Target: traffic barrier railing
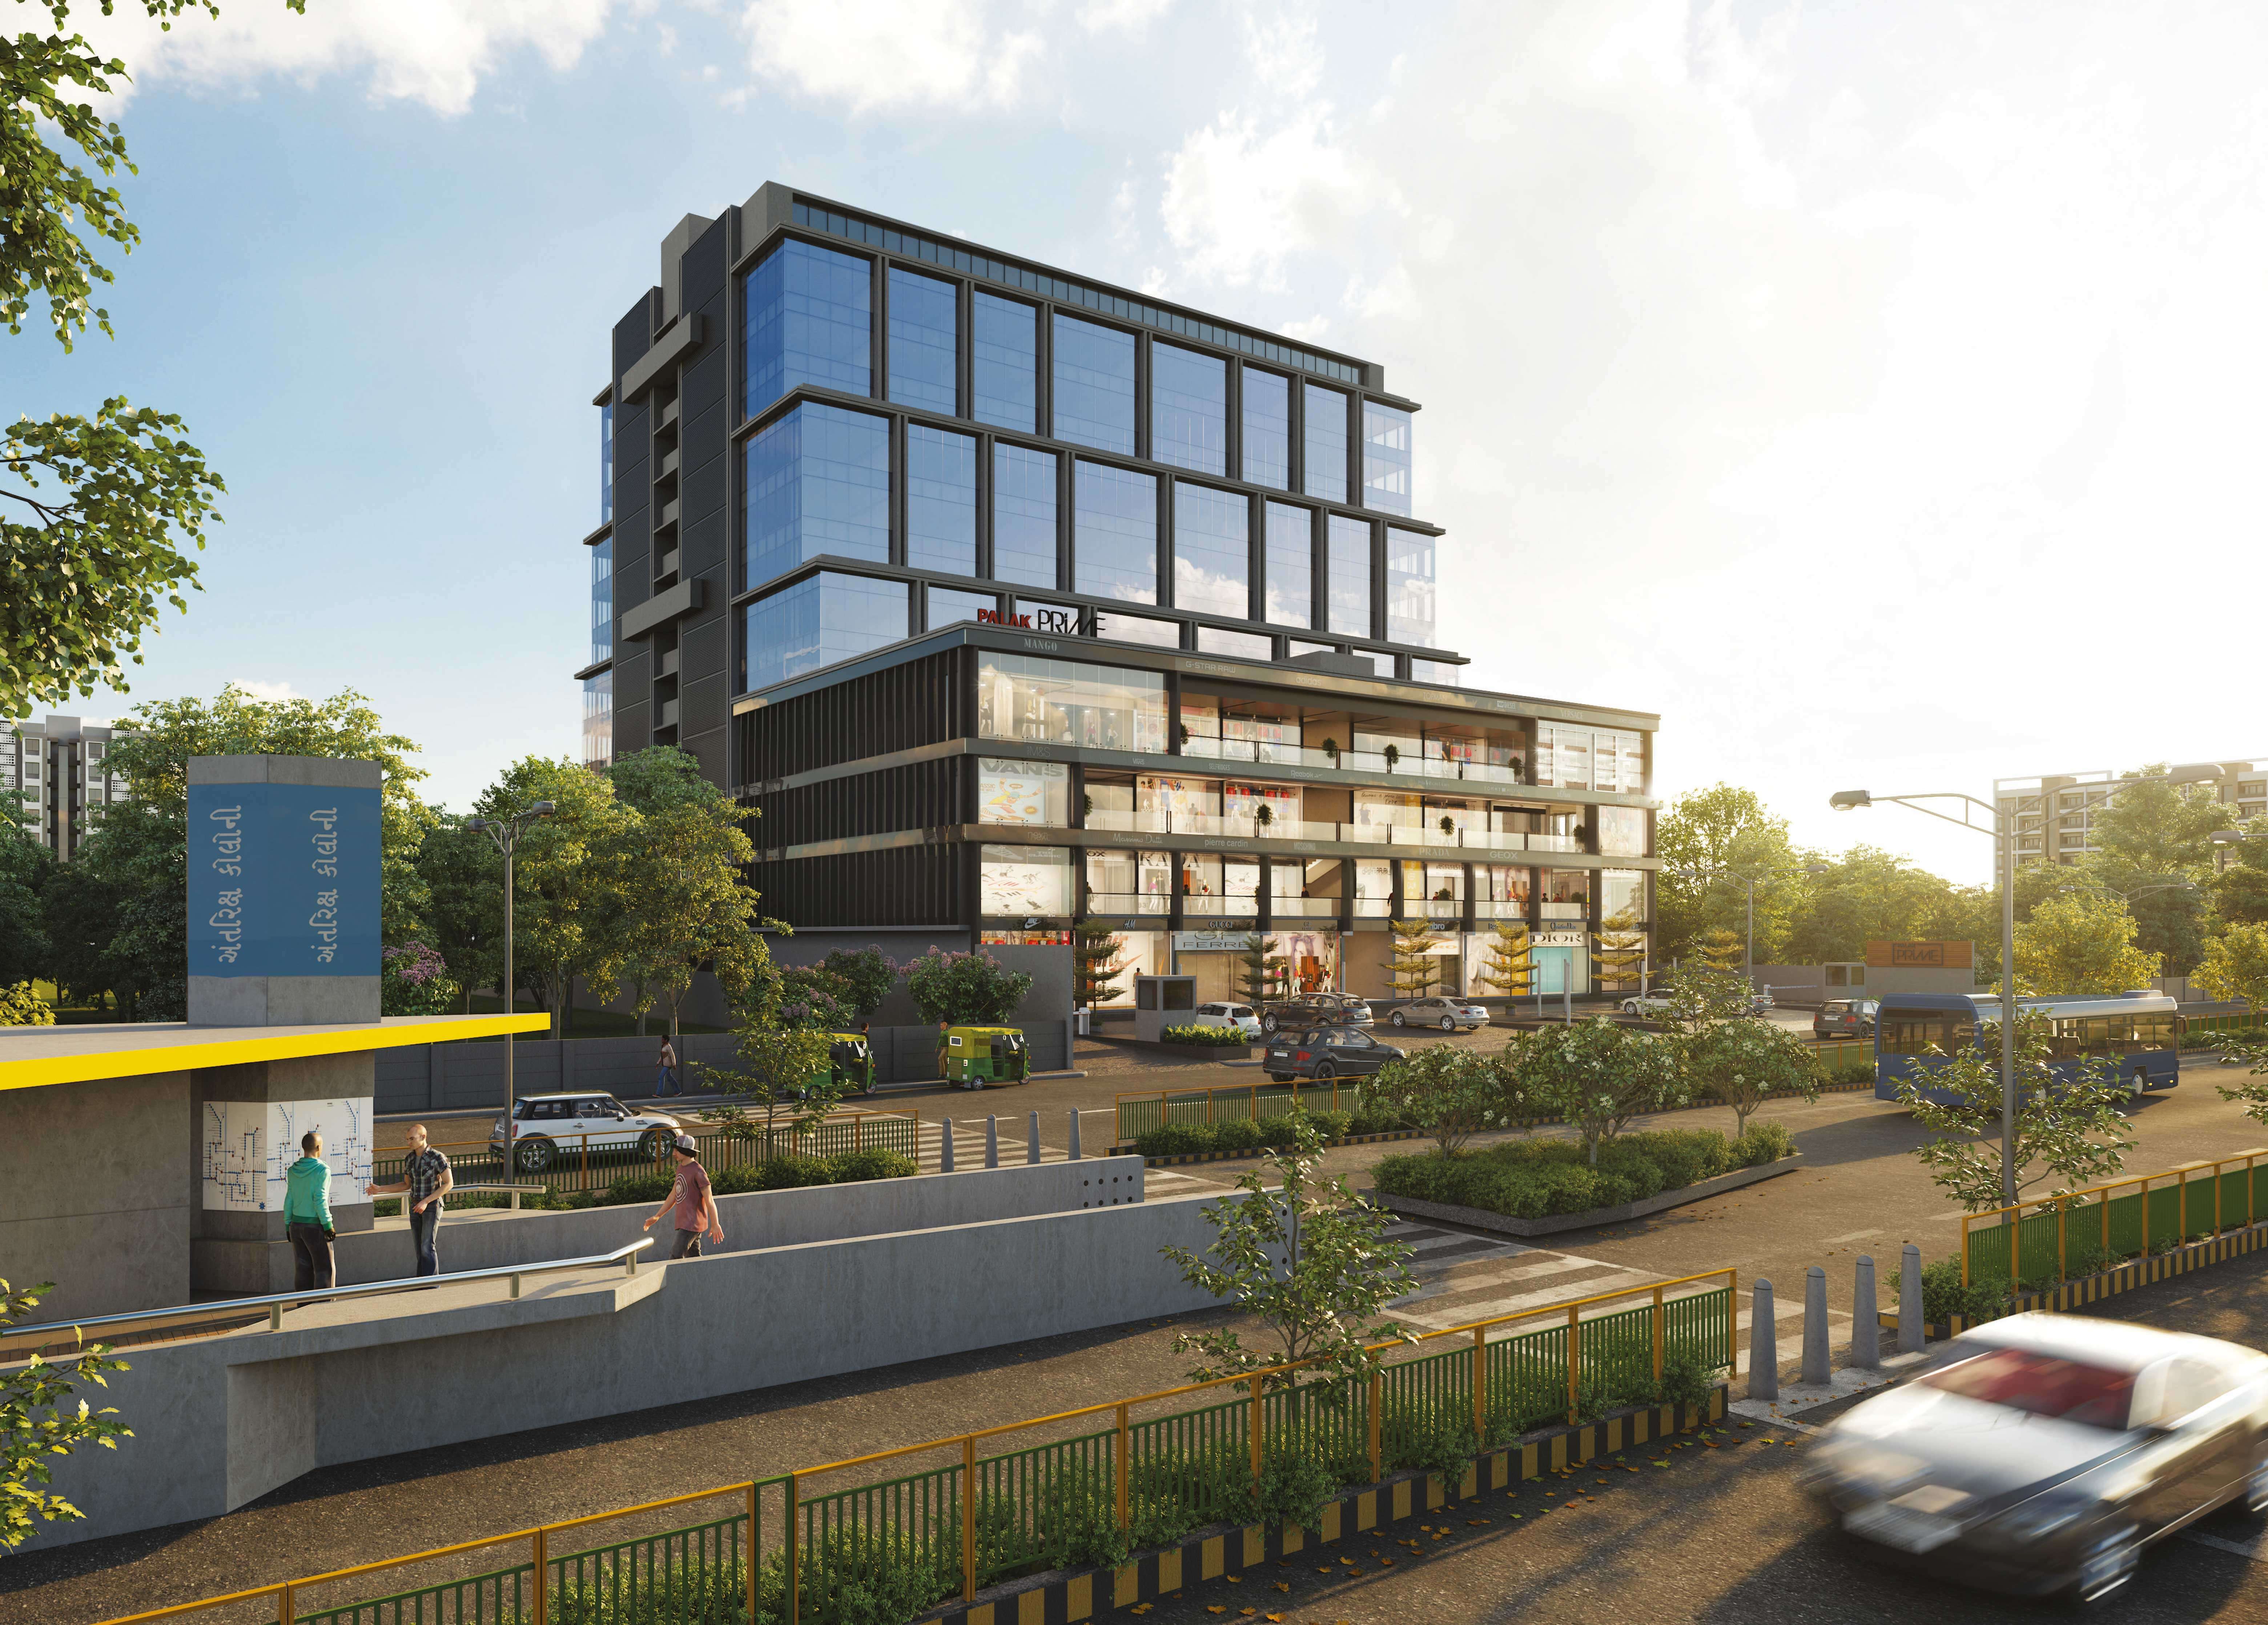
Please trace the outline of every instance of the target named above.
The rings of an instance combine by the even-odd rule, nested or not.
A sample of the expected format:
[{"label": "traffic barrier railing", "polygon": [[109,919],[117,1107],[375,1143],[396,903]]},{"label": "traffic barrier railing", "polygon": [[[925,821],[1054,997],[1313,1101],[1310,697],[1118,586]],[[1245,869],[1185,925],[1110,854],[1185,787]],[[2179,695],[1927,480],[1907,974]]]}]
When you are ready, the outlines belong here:
[{"label": "traffic barrier railing", "polygon": [[[1415,1335],[1414,1343],[1451,1346],[1381,1364],[1368,1378],[1298,1380],[1317,1360],[1292,1363],[902,1446],[789,1473],[135,1614],[107,1623],[133,1625],[250,1601],[275,1599],[278,1625],[394,1625],[412,1621],[752,1620],[767,1605],[785,1625],[838,1625],[851,1586],[874,1592],[893,1578],[925,1595],[909,1613],[1013,1576],[1079,1562],[1106,1530],[1123,1535],[1163,1519],[1187,1527],[1250,1517],[1270,1459],[1318,1457],[1345,1482],[1381,1481],[1391,1469],[1438,1458],[1441,1438],[1469,1438],[1476,1451],[1597,1409],[1651,1401],[1670,1361],[1690,1355],[1709,1371],[1734,1364],[1738,1272],[1727,1268],[1594,1295]],[[527,1556],[512,1566],[300,1613],[311,1587],[525,1541]],[[720,1496],[741,1498],[731,1515],[556,1555],[557,1535]],[[833,1488],[819,1479],[937,1454],[943,1464]],[[996,1454],[980,1454],[983,1443],[1040,1428],[1056,1436]],[[1142,1407],[1233,1390],[1229,1397],[1160,1414],[1136,1415]],[[764,1538],[765,1490],[777,1487],[782,1513],[774,1540]],[[1405,1350],[1399,1341],[1372,1346],[1381,1356]]]},{"label": "traffic barrier railing", "polygon": [[1182,1090],[1121,1092],[1114,1097],[1117,1145],[1130,1144],[1139,1134],[1171,1124],[1205,1124],[1230,1120],[1272,1120],[1296,1109],[1353,1112],[1360,1110],[1360,1083],[1335,1079],[1262,1083]]},{"label": "traffic barrier railing", "polygon": [[1984,1279],[2024,1281],[2026,1260],[2032,1260],[2031,1278],[2048,1277],[2047,1259],[2053,1259],[2053,1279],[2068,1278],[2074,1257],[2099,1267],[2110,1260],[2166,1250],[2184,1241],[2254,1223],[2268,1212],[2268,1148],[2255,1148],[2220,1159],[2190,1163],[2170,1169],[1962,1215],[1961,1249],[1963,1287]]}]

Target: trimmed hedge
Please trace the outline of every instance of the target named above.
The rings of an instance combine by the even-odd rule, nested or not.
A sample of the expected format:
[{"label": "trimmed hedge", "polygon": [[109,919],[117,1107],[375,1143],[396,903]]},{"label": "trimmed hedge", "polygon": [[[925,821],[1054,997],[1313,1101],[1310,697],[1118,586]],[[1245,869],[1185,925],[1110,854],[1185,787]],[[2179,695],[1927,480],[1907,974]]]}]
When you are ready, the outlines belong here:
[{"label": "trimmed hedge", "polygon": [[1776,1122],[1760,1122],[1734,1141],[1712,1130],[1654,1131],[1621,1135],[1599,1145],[1597,1165],[1589,1164],[1580,1140],[1524,1140],[1447,1156],[1439,1152],[1382,1158],[1373,1171],[1374,1186],[1384,1193],[1531,1219],[1614,1206],[1646,1199],[1737,1170],[1778,1161],[1795,1149],[1785,1127]]},{"label": "trimmed hedge", "polygon": [[1182,1025],[1163,1029],[1160,1042],[1188,1045],[1219,1047],[1249,1047],[1254,1041],[1237,1028],[1204,1025]]},{"label": "trimmed hedge", "polygon": [[[1174,1123],[1145,1132],[1135,1139],[1136,1151],[1145,1156],[1165,1156],[1217,1152],[1255,1151],[1288,1145],[1293,1141],[1289,1113],[1276,1118],[1256,1119],[1241,1118],[1211,1123]],[[1396,1113],[1370,1111],[1355,1113],[1322,1111],[1303,1113],[1321,1132],[1328,1143],[1352,1136],[1389,1132],[1407,1126]]]},{"label": "trimmed hedge", "polygon": [[[825,1158],[791,1156],[727,1167],[711,1174],[712,1191],[719,1195],[908,1177],[919,1171],[914,1159],[884,1149],[868,1149]],[[563,1193],[553,1190],[522,1196],[523,1210],[564,1211],[609,1206],[658,1203],[668,1195],[674,1183],[674,1172],[644,1171],[616,1177],[604,1190]],[[448,1197],[447,1205],[455,1208],[507,1208],[510,1195],[500,1193],[467,1193]],[[374,1217],[398,1216],[400,1198],[375,1203]]]}]

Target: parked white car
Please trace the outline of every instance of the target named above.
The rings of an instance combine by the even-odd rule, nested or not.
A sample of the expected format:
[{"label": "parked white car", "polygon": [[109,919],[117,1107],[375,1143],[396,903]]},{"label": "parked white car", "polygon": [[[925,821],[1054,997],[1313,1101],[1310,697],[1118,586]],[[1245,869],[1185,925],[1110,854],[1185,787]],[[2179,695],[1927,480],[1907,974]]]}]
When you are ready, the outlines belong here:
[{"label": "parked white car", "polygon": [[1638,996],[1634,995],[1622,1001],[1619,1007],[1623,1013],[1636,1016],[1659,1016],[1668,1012],[1672,1007],[1669,999],[1651,995]]},{"label": "parked white car", "polygon": [[629,1151],[658,1160],[683,1127],[679,1119],[664,1113],[635,1112],[608,1094],[578,1093],[538,1094],[516,1098],[512,1118],[496,1119],[491,1127],[490,1150],[502,1153],[507,1136],[512,1145],[511,1167],[514,1173],[531,1174],[542,1172],[558,1157],[580,1155],[586,1143],[591,1153],[619,1156]]},{"label": "parked white car", "polygon": [[1188,1024],[1192,1026],[1233,1028],[1256,1042],[1263,1036],[1262,1023],[1256,1010],[1248,1004],[1227,1002],[1211,1002],[1198,1007]]},{"label": "parked white car", "polygon": [[1391,1011],[1388,1020],[1395,1027],[1420,1026],[1439,1027],[1441,1030],[1476,1030],[1489,1023],[1490,1015],[1484,1007],[1468,1000],[1438,996],[1414,1001]]}]

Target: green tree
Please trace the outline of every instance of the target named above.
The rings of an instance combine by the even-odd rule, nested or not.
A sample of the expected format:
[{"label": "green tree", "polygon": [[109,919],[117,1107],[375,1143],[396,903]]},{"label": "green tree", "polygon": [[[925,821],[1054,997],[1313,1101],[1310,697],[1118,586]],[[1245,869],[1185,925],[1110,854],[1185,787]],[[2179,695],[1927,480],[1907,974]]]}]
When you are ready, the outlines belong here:
[{"label": "green tree", "polygon": [[[2112,1056],[2087,1060],[2069,1081],[2057,1080],[2049,1064],[2050,1032],[2046,1018],[2020,1009],[2014,1042],[2016,1103],[2014,1160],[2018,1196],[2045,1182],[2054,1196],[2116,1178],[2135,1142],[2118,1107],[2128,1096]],[[1997,1023],[1983,1023],[1977,1043],[1925,1074],[1930,1089],[1951,1094],[1951,1104],[1934,1103],[1912,1079],[1900,1085],[1898,1097],[1929,1135],[1914,1151],[1933,1182],[1971,1213],[2004,1206],[2001,1146],[2002,1098]]]},{"label": "green tree", "polygon": [[1667,1038],[1598,1019],[1540,1028],[1515,1038],[1507,1047],[1502,1063],[1528,1113],[1557,1118],[1574,1127],[1594,1166],[1600,1144],[1618,1135],[1638,1116],[1684,1105],[1690,1095],[1677,1045]]},{"label": "green tree", "polygon": [[[117,1438],[133,1437],[114,1407],[90,1408],[85,1398],[68,1407],[81,1384],[107,1388],[107,1374],[130,1368],[112,1357],[107,1344],[85,1346],[67,1362],[55,1363],[35,1355],[16,1370],[0,1370],[0,1548],[14,1549],[33,1535],[35,1522],[77,1521],[86,1516],[77,1505],[49,1491],[52,1461],[91,1444],[113,1451]],[[19,1289],[0,1279],[0,1333],[26,1317],[54,1288],[51,1282]]]},{"label": "green tree", "polygon": [[2196,973],[2196,980],[2217,1001],[2245,1001],[2255,1014],[2268,1014],[2268,924],[2246,923],[2231,926],[2210,944]]},{"label": "green tree", "polygon": [[1599,982],[1602,991],[1633,989],[1640,986],[1646,957],[1645,934],[1638,925],[1634,907],[1626,909],[1603,922],[1596,941]]},{"label": "green tree", "polygon": [[1241,998],[1256,1008],[1280,994],[1284,963],[1279,955],[1278,938],[1254,934],[1247,936],[1239,960],[1238,993]]},{"label": "green tree", "polygon": [[385,1016],[429,1016],[446,1014],[460,994],[441,955],[424,943],[413,942],[400,947],[381,949],[381,1014]]},{"label": "green tree", "polygon": [[1529,930],[1524,923],[1499,920],[1493,925],[1487,946],[1487,960],[1480,979],[1484,985],[1508,996],[1528,993],[1535,971]]},{"label": "green tree", "polygon": [[1012,1019],[1029,992],[1034,979],[1028,973],[1009,971],[990,955],[981,951],[957,953],[934,949],[897,966],[923,1020],[944,1025],[1001,1025]]},{"label": "green tree", "polygon": [[1389,922],[1393,934],[1389,978],[1397,996],[1415,1001],[1428,996],[1440,977],[1440,956],[1432,951],[1439,940],[1431,923],[1424,920],[1403,920]]},{"label": "green tree", "polygon": [[1416,1289],[1407,1246],[1386,1239],[1395,1215],[1357,1197],[1341,1178],[1322,1178],[1323,1136],[1303,1111],[1292,1116],[1293,1141],[1239,1178],[1240,1197],[1224,1197],[1202,1209],[1215,1235],[1204,1254],[1170,1245],[1161,1253],[1182,1267],[1185,1281],[1230,1304],[1270,1341],[1267,1347],[1247,1347],[1235,1326],[1175,1336],[1174,1350],[1202,1356],[1188,1375],[1197,1382],[1310,1361],[1315,1374],[1336,1380],[1363,1380],[1380,1368],[1373,1344],[1415,1341],[1415,1336],[1385,1318],[1391,1303]]},{"label": "green tree", "polygon": [[1712,927],[1693,942],[1693,957],[1704,967],[1713,971],[1738,975],[1744,965],[1746,952],[1745,937],[1723,927]]},{"label": "green tree", "polygon": [[[704,1067],[704,1080],[745,1100],[752,1100],[762,1109],[762,1129],[768,1135],[790,1127],[799,1135],[811,1134],[839,1103],[850,1082],[836,1077],[831,1064],[831,1043],[825,1030],[810,1024],[785,1009],[787,979],[770,956],[769,946],[760,937],[753,972],[739,988],[735,1031],[736,1067]],[[739,1102],[703,1114],[705,1119],[735,1134],[754,1135],[759,1125]]]},{"label": "green tree", "polygon": [[1117,981],[1132,963],[1123,958],[1124,942],[1107,922],[1087,919],[1078,923],[1073,939],[1075,1001],[1080,1008],[1092,1008],[1118,993]]},{"label": "green tree", "polygon": [[2014,937],[2018,980],[2043,994],[2111,993],[2150,985],[2160,973],[2160,957],[2135,947],[2136,925],[2122,899],[2097,892],[2066,892],[2046,898],[2034,908],[2029,920],[2019,926]]},{"label": "green tree", "polygon": [[2213,911],[2220,922],[2268,924],[2268,816],[2257,816],[2237,826],[2242,838],[2224,853],[2230,861],[2211,883]]},{"label": "green tree", "polygon": [[1734,1111],[1737,1134],[1745,1133],[1749,1118],[1764,1100],[1776,1094],[1794,1093],[1811,1102],[1818,1097],[1819,1076],[1809,1051],[1795,1035],[1748,1015],[1749,989],[1743,978],[1700,965],[1688,964],[1673,972],[1667,986],[1677,1052],[1689,1089]]},{"label": "green tree", "polygon": [[862,1023],[873,1019],[899,979],[898,971],[878,945],[861,949],[834,949],[822,957],[819,964],[837,979],[843,988],[843,997],[854,1021]]},{"label": "green tree", "polygon": [[1975,902],[1966,890],[1897,855],[1863,845],[1852,847],[1837,858],[1808,854],[1808,860],[1826,872],[1809,877],[1792,921],[1785,950],[1793,964],[1862,961],[1869,941],[1943,941],[1971,938]]},{"label": "green tree", "polygon": [[426,929],[429,939],[447,966],[464,1012],[469,1014],[473,989],[497,985],[502,976],[504,864],[495,845],[485,833],[464,828],[464,817],[429,807],[431,821],[413,861],[426,897]]},{"label": "green tree", "polygon": [[1511,1126],[1516,1117],[1508,1102],[1505,1077],[1491,1058],[1475,1050],[1447,1045],[1433,1045],[1404,1060],[1388,1063],[1363,1088],[1364,1104],[1390,1111],[1432,1134],[1444,1156],[1459,1151],[1476,1132]]},{"label": "green tree", "polygon": [[[1690,957],[1695,941],[1712,927],[1742,930],[1745,921],[1745,889],[1724,883],[1725,875],[1761,875],[1769,871],[1796,867],[1798,858],[1785,820],[1772,816],[1754,792],[1722,783],[1681,796],[1657,821],[1656,849],[1664,864],[1656,884],[1658,952],[1664,960]],[[1800,904],[1804,890],[1797,883],[1782,883],[1756,888],[1756,936],[1758,963],[1778,963],[1790,921]]]},{"label": "green tree", "polygon": [[637,752],[609,768],[619,813],[599,852],[599,863],[608,870],[602,950],[631,994],[643,1032],[644,1014],[657,999],[667,1008],[669,1033],[680,1031],[682,1001],[704,964],[728,990],[747,984],[758,947],[755,894],[741,883],[741,873],[756,854],[741,825],[750,818],[698,773],[697,762],[685,753],[665,748]]},{"label": "green tree", "polygon": [[4,808],[0,808],[0,984],[52,977],[54,951],[40,895],[57,867],[44,846],[29,837]]},{"label": "green tree", "polygon": [[530,821],[520,836],[515,864],[513,911],[515,980],[551,1013],[553,1037],[565,1035],[576,979],[592,987],[613,986],[624,953],[621,923],[628,912],[621,892],[622,866],[614,860],[636,816],[617,801],[610,780],[567,760],[529,757],[512,765],[476,801],[475,810],[484,818],[507,819],[545,800],[554,805],[552,816]]},{"label": "green tree", "polygon": [[[201,550],[224,484],[182,435],[181,418],[109,396],[92,418],[57,413],[41,421],[20,416],[0,444],[0,719],[107,684],[124,690],[122,659],[140,662],[140,639],[166,602],[185,611],[180,588],[196,586],[196,565],[183,549]],[[97,253],[103,242],[129,254],[140,237],[109,177],[134,169],[117,124],[104,121],[92,106],[127,77],[124,63],[99,55],[69,25],[70,0],[42,0],[49,26],[0,39],[0,307],[11,334],[20,334],[35,295],[44,299],[52,336],[69,351],[92,320],[114,337],[107,310],[91,303],[96,284],[114,280]],[[190,0],[141,0],[142,10],[166,28]]]},{"label": "green tree", "polygon": [[0,984],[0,1028],[32,1026],[51,1026],[55,1023],[52,1008],[38,995],[30,981],[24,980],[11,984]]},{"label": "green tree", "polygon": [[2212,860],[2211,833],[2227,826],[2228,809],[2219,801],[2216,787],[2209,784],[2175,785],[2164,777],[2167,765],[2160,762],[2139,769],[2139,780],[2120,790],[2108,804],[2092,813],[2088,824],[2092,843],[2102,859],[2132,873],[2155,875],[2196,875],[2203,873]]}]

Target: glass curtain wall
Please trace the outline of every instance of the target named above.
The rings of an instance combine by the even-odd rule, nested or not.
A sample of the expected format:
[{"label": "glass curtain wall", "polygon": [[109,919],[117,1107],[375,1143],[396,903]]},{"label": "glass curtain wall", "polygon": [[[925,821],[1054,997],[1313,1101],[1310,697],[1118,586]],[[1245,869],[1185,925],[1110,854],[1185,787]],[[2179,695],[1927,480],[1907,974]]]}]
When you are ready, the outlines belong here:
[{"label": "glass curtain wall", "polygon": [[1433,538],[1423,533],[1388,527],[1387,549],[1388,637],[1392,642],[1432,646],[1436,638],[1436,566]]},{"label": "glass curtain wall", "polygon": [[582,762],[586,768],[603,768],[610,764],[612,752],[612,671],[600,672],[583,682]]},{"label": "glass curtain wall", "polygon": [[749,438],[745,447],[746,535],[743,582],[756,587],[812,558],[827,554],[886,563],[889,558],[889,440],[887,418],[807,402]]},{"label": "glass curtain wall", "polygon": [[1242,478],[1248,483],[1277,490],[1290,489],[1289,451],[1290,438],[1289,382],[1284,376],[1247,366],[1242,371],[1241,448]]},{"label": "glass curtain wall", "polygon": [[611,658],[613,624],[613,539],[611,535],[591,547],[591,663]]},{"label": "glass curtain wall", "polygon": [[872,282],[869,261],[794,240],[784,241],[746,277],[743,305],[744,416],[753,416],[798,385],[809,384],[861,396],[872,394]]},{"label": "glass curtain wall", "polygon": [[1341,392],[1311,384],[1304,385],[1303,491],[1307,495],[1333,501],[1344,501],[1347,497],[1348,433],[1347,420],[1348,397]]},{"label": "glass curtain wall", "polygon": [[1363,404],[1363,506],[1403,517],[1413,515],[1411,413],[1366,399]]},{"label": "glass curtain wall", "polygon": [[1074,472],[1075,590],[1083,594],[1134,602],[1156,603],[1158,597],[1157,563],[1158,502],[1155,476],[1079,460]]},{"label": "glass curtain wall", "polygon": [[907,528],[907,565],[968,577],[976,574],[976,463],[977,442],[974,436],[908,423],[906,431]]},{"label": "glass curtain wall", "polygon": [[1002,581],[1052,589],[1057,587],[1057,459],[1056,454],[996,440],[992,488],[993,528],[993,576]]},{"label": "glass curtain wall", "polygon": [[1053,425],[1055,438],[1104,451],[1130,455],[1135,451],[1135,341],[1131,334],[1057,314],[1053,323]]},{"label": "glass curtain wall", "polygon": [[957,388],[957,289],[954,284],[893,266],[888,272],[888,399],[894,403],[949,415],[959,415]]},{"label": "glass curtain wall", "polygon": [[1273,655],[1273,639],[1266,634],[1252,633],[1205,626],[1197,628],[1197,647],[1200,652],[1244,656],[1251,659],[1270,660]]},{"label": "glass curtain wall", "polygon": [[1371,595],[1372,533],[1367,521],[1332,514],[1328,522],[1329,631],[1343,635],[1366,637],[1372,636]]},{"label": "glass curtain wall", "polygon": [[1174,484],[1174,606],[1180,609],[1236,618],[1248,618],[1250,613],[1248,521],[1250,503],[1243,497],[1187,482]]},{"label": "glass curtain wall", "polygon": [[1312,511],[1305,508],[1270,501],[1264,505],[1265,522],[1266,619],[1273,624],[1306,628],[1314,625],[1314,543]]},{"label": "glass curtain wall", "polygon": [[1030,305],[979,291],[973,293],[972,315],[972,415],[978,422],[1027,433],[1036,432],[1037,309]]},{"label": "glass curtain wall", "polygon": [[902,639],[909,635],[909,590],[907,583],[822,572],[750,604],[746,610],[742,691],[753,691]]},{"label": "glass curtain wall", "polygon": [[1163,674],[988,651],[979,654],[978,733],[984,738],[1075,743],[1106,750],[1156,752],[1164,750],[1167,721],[1166,687]]},{"label": "glass curtain wall", "polygon": [[942,626],[977,620],[979,610],[998,612],[1000,600],[994,595],[963,591],[932,586],[927,592],[926,630],[934,630]]},{"label": "glass curtain wall", "polygon": [[1218,476],[1226,474],[1226,364],[1223,360],[1158,342],[1151,350],[1152,456],[1154,461]]},{"label": "glass curtain wall", "polygon": [[614,406],[611,402],[601,408],[600,460],[600,520],[603,524],[614,518]]}]

